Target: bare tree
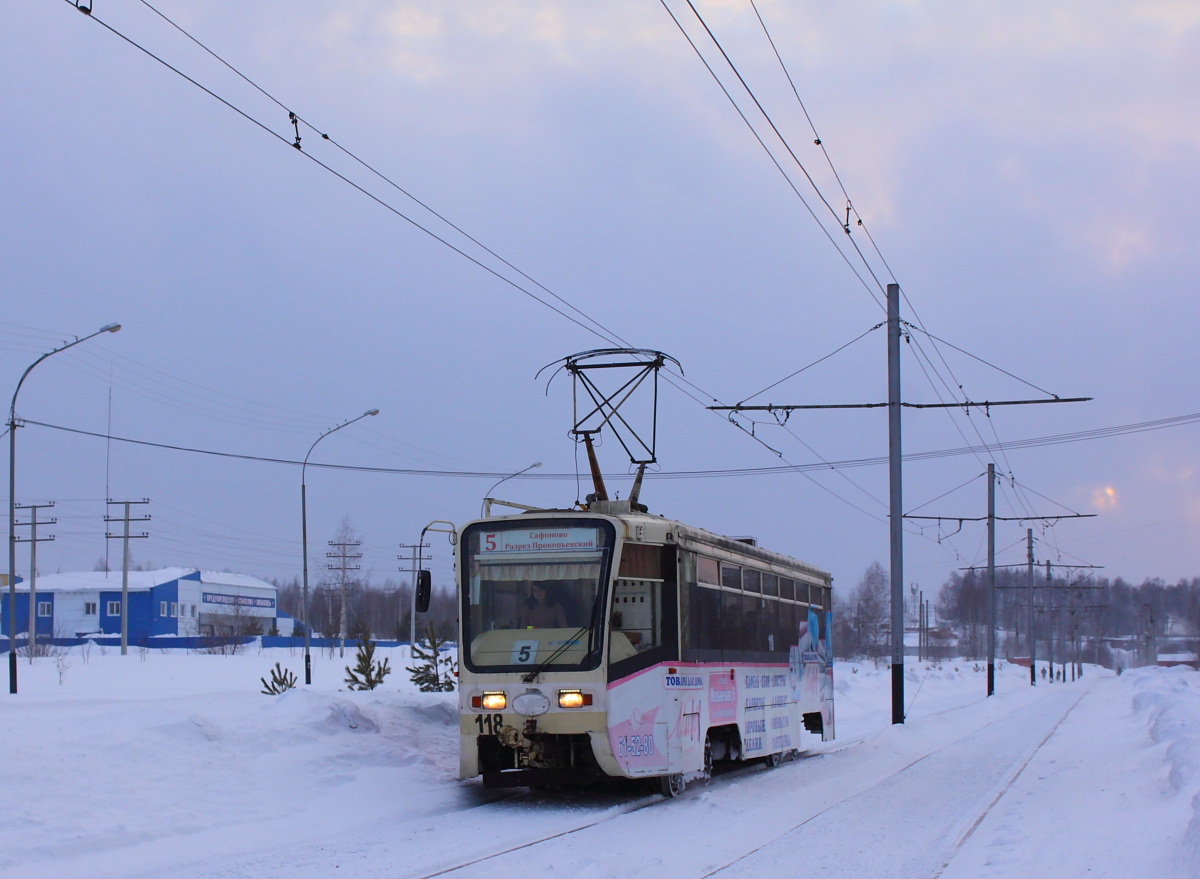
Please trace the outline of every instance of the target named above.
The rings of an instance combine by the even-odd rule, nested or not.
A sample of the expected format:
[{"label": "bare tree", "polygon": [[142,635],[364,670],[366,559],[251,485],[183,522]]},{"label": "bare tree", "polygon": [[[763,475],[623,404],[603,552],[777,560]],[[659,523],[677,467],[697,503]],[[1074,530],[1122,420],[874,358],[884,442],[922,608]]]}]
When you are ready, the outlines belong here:
[{"label": "bare tree", "polygon": [[869,657],[877,659],[889,653],[890,588],[889,573],[876,560],[867,568],[852,594],[849,611],[854,617],[862,652]]}]

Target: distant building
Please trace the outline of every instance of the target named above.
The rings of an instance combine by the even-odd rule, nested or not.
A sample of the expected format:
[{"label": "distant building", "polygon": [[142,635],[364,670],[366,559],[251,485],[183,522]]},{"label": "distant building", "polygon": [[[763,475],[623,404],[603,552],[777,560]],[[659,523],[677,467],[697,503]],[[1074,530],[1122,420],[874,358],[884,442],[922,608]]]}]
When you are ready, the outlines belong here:
[{"label": "distant building", "polygon": [[[131,640],[162,635],[189,636],[268,633],[274,624],[282,635],[292,635],[293,618],[278,611],[276,586],[268,582],[248,575],[211,572],[187,568],[168,568],[156,571],[130,571],[128,575],[128,635]],[[89,635],[120,635],[121,624],[122,575],[120,571],[67,573],[38,576],[36,584],[36,630],[39,637],[81,637]],[[29,586],[23,581],[17,584],[16,632],[20,635],[29,629]],[[6,596],[0,597],[0,631],[7,635],[9,603]]]}]

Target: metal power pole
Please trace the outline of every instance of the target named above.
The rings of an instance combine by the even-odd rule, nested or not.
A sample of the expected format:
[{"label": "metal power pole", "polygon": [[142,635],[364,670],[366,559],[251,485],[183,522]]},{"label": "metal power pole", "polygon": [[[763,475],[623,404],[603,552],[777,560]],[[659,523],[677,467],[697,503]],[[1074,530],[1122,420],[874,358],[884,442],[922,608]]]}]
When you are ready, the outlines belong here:
[{"label": "metal power pole", "polygon": [[1030,658],[1030,678],[1031,686],[1036,686],[1036,640],[1034,636],[1034,564],[1033,541],[1033,529],[1028,527],[1027,532],[1028,597],[1028,634]]},{"label": "metal power pole", "polygon": [[1048,667],[1049,681],[1054,683],[1054,600],[1051,567],[1051,560],[1046,560],[1046,587],[1047,603],[1046,610],[1048,621]]},{"label": "metal power pole", "polygon": [[987,676],[987,696],[992,697],[995,692],[996,614],[995,561],[995,464],[990,462],[987,466],[988,486],[988,512],[987,531],[988,553],[988,634],[987,643],[988,653]]},{"label": "metal power pole", "polygon": [[27,523],[14,523],[19,526],[27,524],[31,527],[31,535],[29,539],[15,538],[16,542],[31,542],[30,568],[29,627],[27,643],[30,663],[36,654],[36,574],[37,568],[36,553],[37,542],[54,541],[54,536],[38,537],[36,528],[40,524],[56,524],[56,519],[43,520],[39,523],[37,515],[38,509],[53,508],[54,502],[40,505],[15,505],[16,510],[27,509],[31,511],[31,520]]},{"label": "metal power pole", "polygon": [[123,517],[105,516],[104,522],[124,522],[123,534],[117,535],[106,533],[106,539],[115,539],[119,538],[123,540],[122,585],[122,595],[120,611],[120,635],[121,655],[127,655],[128,637],[128,586],[129,560],[129,540],[147,538],[149,533],[131,534],[129,528],[131,521],[144,522],[152,519],[149,515],[136,519],[130,519],[130,506],[137,504],[149,504],[149,498],[138,501],[107,501],[107,506],[121,505],[124,509]]},{"label": "metal power pole", "polygon": [[887,317],[889,447],[890,543],[892,675],[892,724],[904,723],[904,692],[903,659],[904,639],[902,463],[901,430],[900,320],[899,315],[900,288],[898,284],[888,284],[886,289]]},{"label": "metal power pole", "polygon": [[918,661],[922,661],[929,658],[925,649],[925,630],[923,590],[918,592]]}]

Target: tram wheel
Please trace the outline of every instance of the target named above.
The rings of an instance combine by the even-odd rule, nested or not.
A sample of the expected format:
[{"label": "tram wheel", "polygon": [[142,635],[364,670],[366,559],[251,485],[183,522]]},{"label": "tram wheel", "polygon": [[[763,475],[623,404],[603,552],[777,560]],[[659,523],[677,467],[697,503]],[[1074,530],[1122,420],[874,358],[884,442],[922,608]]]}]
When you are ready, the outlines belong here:
[{"label": "tram wheel", "polygon": [[713,774],[713,753],[711,737],[706,734],[704,743],[703,756],[703,779],[705,786],[711,781]]},{"label": "tram wheel", "polygon": [[783,759],[783,755],[780,753],[773,753],[766,756],[765,763],[768,768],[774,768],[779,766]]},{"label": "tram wheel", "polygon": [[665,798],[673,798],[678,796],[685,790],[685,785],[682,774],[674,774],[661,777],[661,792]]}]

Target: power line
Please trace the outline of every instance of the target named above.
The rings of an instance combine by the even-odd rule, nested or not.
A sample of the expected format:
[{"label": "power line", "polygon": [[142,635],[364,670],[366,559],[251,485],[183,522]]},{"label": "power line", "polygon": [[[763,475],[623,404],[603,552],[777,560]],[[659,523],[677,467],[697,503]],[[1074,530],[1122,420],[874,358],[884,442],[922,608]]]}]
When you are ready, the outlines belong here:
[{"label": "power line", "polygon": [[884,326],[886,322],[879,322],[853,339],[827,354],[817,359],[762,389],[744,398],[740,403],[744,403],[789,380],[824,361],[829,359],[857,342],[874,331]]},{"label": "power line", "polygon": [[[873,249],[893,281],[897,281],[896,275],[873,238],[865,222],[855,207],[827,148],[824,140],[820,135],[800,95],[797,87],[754,0],[750,0],[751,6],[762,28],[764,33],[813,134],[815,146],[819,147],[846,201],[848,211],[853,212],[857,226],[863,229]],[[905,296],[906,303],[909,297]]]},{"label": "power line", "polygon": [[354,161],[508,267],[609,335],[618,339],[617,335],[571,303],[526,273],[493,250],[334,139],[330,135],[292,111],[273,95],[194,36],[181,26],[145,0],[139,1],[196,45],[299,122],[318,135]]},{"label": "power line", "polygon": [[[294,148],[315,164],[385,209],[506,284],[553,311],[591,334],[611,343],[615,339],[600,323],[589,317],[583,316],[600,329],[589,326],[538,296],[530,290],[499,272],[454,244],[321,160],[310,152],[301,148],[298,142],[290,141],[250,114],[188,75],[161,57],[87,10],[88,17],[117,37],[160,64],[280,142]],[[68,5],[75,6],[74,0],[64,0]],[[578,313],[585,314],[575,306],[569,306]]]},{"label": "power line", "polygon": [[[320,167],[392,213],[485,271],[590,333],[609,342],[624,340],[578,308],[540,283],[454,224],[386,176],[311,124],[300,117],[260,86],[146,1],[142,0],[143,5],[160,17],[266,97],[288,113],[289,119],[294,125],[296,133],[294,141],[290,141],[250,114],[215,92],[150,50],[94,15],[90,7],[81,7],[77,4],[73,4],[111,33],[146,55],[210,96],[281,142],[293,147]],[[307,129],[319,133],[322,139],[331,143],[339,150],[441,221],[491,256],[542,290],[589,323],[585,323],[540,297],[525,286],[493,268],[408,215],[381,197],[348,177],[311,153],[301,148],[301,141],[299,124],[303,121]],[[690,8],[722,55],[773,131],[812,186],[814,190],[836,220],[837,214],[775,124],[746,82],[716,37],[690,0],[686,0]],[[715,73],[686,33],[673,13],[667,8],[671,16],[732,103],[797,195],[829,239],[834,245],[878,305],[878,299],[838,244],[834,240],[829,231],[816,215],[764,142]],[[851,243],[863,265],[871,275],[877,286],[881,286],[879,280],[858,245],[851,235]],[[674,381],[669,381],[673,386],[698,402],[697,398],[678,386]],[[679,380],[703,393],[699,387],[681,376]],[[849,236],[850,230],[848,222],[842,227]],[[782,454],[772,449],[782,458]],[[738,424],[734,420],[730,419],[731,423]],[[821,485],[826,492],[830,490]],[[752,428],[749,434],[754,435]],[[791,467],[799,472],[804,471]],[[836,497],[841,497],[831,492]]]},{"label": "power line", "polygon": [[[1005,449],[1029,448],[1067,444],[1178,427],[1200,422],[1200,412],[1155,420],[1010,441],[1002,444]],[[683,479],[773,475],[784,473],[878,466],[888,463],[886,455],[862,458],[836,460],[813,464],[791,464],[769,467],[666,471],[647,471],[647,479]],[[74,434],[173,451],[273,464],[300,466],[299,460],[196,448],[132,438],[24,419],[23,424]],[[502,471],[475,471],[440,469],[392,468],[310,462],[308,466],[327,469],[400,475],[495,479],[510,474]],[[998,450],[1000,445],[990,444],[983,447],[970,446],[906,453],[903,457],[906,462],[932,460]],[[576,479],[576,473],[526,473],[521,479],[547,480]],[[744,427],[736,425],[748,434]]]},{"label": "power line", "polygon": [[735,100],[677,17],[664,0],[659,0],[661,4],[711,76],[779,172],[826,237],[834,247],[868,294],[882,311],[884,306],[876,293],[862,276],[817,215],[776,157]]},{"label": "power line", "polygon": [[[821,192],[820,188],[788,143],[754,93],[718,39],[695,7],[691,0],[685,0],[689,7],[708,35],[710,39],[717,48],[727,64],[737,78],[742,87],[750,97],[772,130],[782,143],[789,154],[804,174],[809,183],[833,216],[842,226],[847,235],[851,235],[850,216],[852,210],[857,220],[857,225],[863,228],[876,254],[887,270],[890,276],[895,280],[895,275],[891,268],[865,224],[862,218],[853,207],[853,203],[838,171],[827,148],[819,134],[813,121],[802,99],[796,86],[795,82],[787,68],[766,23],[753,0],[751,0],[751,6],[759,23],[776,59],[781,67],[796,100],[801,109],[808,124],[813,133],[814,138],[814,142],[821,150],[837,184],[846,200],[846,218],[845,222],[841,222],[841,218],[837,214],[830,203]],[[950,393],[951,398],[957,399],[959,393],[963,393],[964,399],[966,395],[965,391],[955,375],[953,370],[939,348],[937,344],[938,339],[930,334],[924,327],[923,322],[906,293],[902,293],[903,296],[919,325],[922,332],[929,336],[933,349],[941,363],[949,373],[951,378],[958,390],[957,394],[955,389],[950,387],[949,383],[942,378],[941,371],[928,355],[924,356],[933,372]],[[728,91],[720,81],[719,77],[717,77],[711,66],[703,57],[695,43],[686,32],[677,18],[666,5],[665,0],[659,0],[671,16],[676,25],[683,34],[696,53],[709,71],[727,97],[734,105],[743,119],[753,132],[753,127],[737,105]],[[882,287],[878,278],[872,270],[868,261],[857,244],[851,236],[851,242],[859,257],[878,286]],[[972,431],[976,434],[982,444],[987,445],[978,427],[970,417],[970,413],[968,409],[967,415],[970,422]],[[1016,492],[1018,502],[1028,511],[1031,507],[1018,489]],[[955,426],[956,430],[962,435],[962,430],[958,425],[954,414],[948,411],[947,416]],[[1000,439],[994,423],[989,419],[989,428],[999,444]],[[931,386],[934,384],[933,379],[925,369],[923,363],[921,367],[926,379],[930,382]],[[1005,457],[1005,466],[1011,477],[1012,473],[1011,466]],[[766,150],[766,147],[761,138],[754,132],[755,136]],[[1018,378],[1006,370],[999,370],[1014,378]],[[986,363],[982,358],[975,357],[980,361]],[[1000,369],[992,364],[987,365]],[[1029,384],[1033,387],[1037,387],[1027,382],[1025,383]],[[966,438],[964,434],[963,438],[966,443]],[[775,161],[773,155],[771,161]],[[919,344],[913,347],[919,348]],[[770,156],[770,149],[767,151]],[[827,237],[829,237],[827,230],[826,231]],[[920,365],[920,360],[918,357],[918,362]],[[807,202],[804,202],[807,208]],[[974,357],[976,355],[968,355]],[[788,176],[784,174],[785,178]],[[810,214],[812,213],[810,207]],[[861,282],[861,275],[859,277]],[[1001,453],[1003,456],[1003,449]],[[789,178],[789,184],[791,183]],[[823,223],[822,228],[824,229]]]}]

